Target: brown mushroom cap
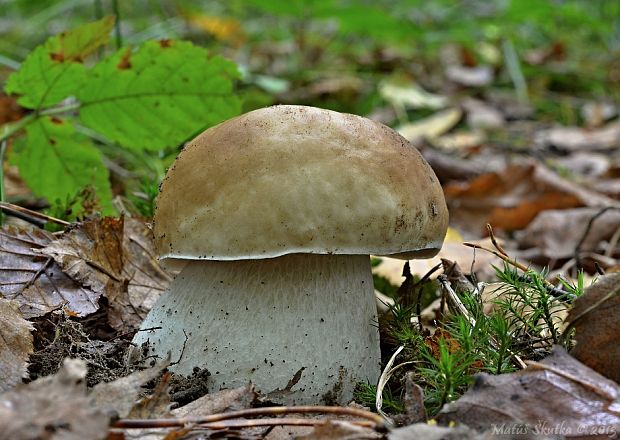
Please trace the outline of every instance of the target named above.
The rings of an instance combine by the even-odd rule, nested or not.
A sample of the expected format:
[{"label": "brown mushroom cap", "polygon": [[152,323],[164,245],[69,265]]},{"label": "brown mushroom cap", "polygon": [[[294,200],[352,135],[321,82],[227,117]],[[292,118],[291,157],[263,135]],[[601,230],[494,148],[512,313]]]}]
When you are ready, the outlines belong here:
[{"label": "brown mushroom cap", "polygon": [[281,105],[256,110],[227,121],[205,131],[186,146],[168,172],[157,199],[154,232],[160,258],[226,260],[269,258],[291,253],[392,255],[406,257],[435,255],[441,246],[448,226],[448,213],[441,187],[433,171],[417,150],[395,131],[381,124],[362,117],[312,107]]}]

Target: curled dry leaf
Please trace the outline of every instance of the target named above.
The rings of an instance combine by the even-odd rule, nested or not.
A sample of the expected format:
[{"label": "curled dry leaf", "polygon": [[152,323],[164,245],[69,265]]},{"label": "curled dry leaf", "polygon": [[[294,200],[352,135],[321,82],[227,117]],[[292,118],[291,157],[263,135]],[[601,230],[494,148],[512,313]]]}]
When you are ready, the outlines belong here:
[{"label": "curled dry leaf", "polygon": [[66,232],[61,238],[49,244],[39,252],[44,255],[53,258],[66,274],[77,280],[98,296],[105,295],[110,305],[108,320],[115,329],[123,332],[132,330],[138,327],[155,301],[166,288],[171,277],[159,267],[154,254],[150,229],[141,221],[131,218],[95,218],[82,223]]},{"label": "curled dry leaf", "polygon": [[586,206],[595,207],[620,205],[617,201],[593,192],[557,175],[553,171],[538,163],[532,162],[509,166],[502,171],[485,174],[477,177],[468,182],[448,184],[444,189],[452,217],[459,227],[474,234],[480,234],[489,222],[493,227],[508,230],[524,229],[541,211],[552,209],[565,209]]},{"label": "curled dry leaf", "polygon": [[87,396],[85,383],[86,365],[82,360],[67,359],[57,374],[36,380],[26,385],[19,385],[14,389],[0,395],[0,439],[20,440],[49,438],[69,440],[96,440],[106,438],[109,417],[91,404]]},{"label": "curled dry leaf", "polygon": [[32,324],[24,319],[19,310],[19,306],[17,302],[0,298],[0,392],[7,391],[15,385],[21,382],[22,378],[27,377],[27,368],[29,355],[33,352],[33,337],[31,332],[34,328]]},{"label": "curled dry leaf", "polygon": [[537,436],[561,435],[567,438],[596,438],[598,434],[602,439],[620,433],[620,386],[581,363],[567,353],[563,348],[555,346],[552,355],[538,363],[530,363],[527,369],[514,373],[494,376],[483,373],[476,375],[473,386],[458,400],[445,406],[436,418],[442,424],[461,423],[478,430],[495,430],[503,434],[533,434]]},{"label": "curled dry leaf", "polygon": [[574,306],[567,318],[567,322],[577,330],[575,336],[577,343],[571,353],[574,357],[606,377],[620,383],[620,344],[620,321],[617,316],[620,309],[620,273],[614,273],[601,278],[594,284],[587,288],[584,294],[575,301]]},{"label": "curled dry leaf", "polygon": [[16,301],[25,318],[30,318],[42,316],[56,309],[63,308],[70,314],[78,316],[85,316],[97,311],[97,302],[102,294],[83,287],[64,273],[54,262],[52,258],[40,255],[39,250],[53,242],[54,236],[48,232],[38,229],[27,230],[10,227],[0,229],[0,293],[3,297]]}]

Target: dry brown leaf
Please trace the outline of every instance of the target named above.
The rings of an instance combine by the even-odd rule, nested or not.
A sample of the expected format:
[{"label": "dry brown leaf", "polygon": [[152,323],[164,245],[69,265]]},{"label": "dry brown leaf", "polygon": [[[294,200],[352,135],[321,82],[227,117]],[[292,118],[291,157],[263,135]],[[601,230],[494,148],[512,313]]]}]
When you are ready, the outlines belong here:
[{"label": "dry brown leaf", "polygon": [[41,250],[42,254],[53,258],[65,272],[98,295],[105,295],[109,302],[108,320],[115,329],[124,332],[137,329],[156,300],[167,287],[170,277],[158,266],[153,249],[150,229],[141,221],[131,218],[95,218],[82,223],[67,232],[59,239],[49,244]]},{"label": "dry brown leaf", "polygon": [[274,426],[264,438],[264,440],[292,440],[297,439],[301,436],[308,435],[313,432],[313,427],[309,426]]},{"label": "dry brown leaf", "polygon": [[575,336],[577,343],[571,353],[574,357],[606,377],[620,383],[620,320],[618,316],[620,309],[620,273],[614,273],[603,277],[585,290],[584,294],[575,301],[574,305],[567,318],[567,322],[573,323],[576,330]]},{"label": "dry brown leaf", "polygon": [[618,202],[589,190],[559,176],[549,169],[536,162],[508,166],[505,170],[479,176],[468,182],[448,184],[444,189],[451,213],[451,217],[460,229],[476,234],[482,234],[488,222],[495,228],[510,230],[524,229],[541,211],[552,209],[565,209],[586,206],[594,207],[619,206]]},{"label": "dry brown leaf", "polygon": [[143,398],[136,402],[126,418],[133,419],[167,418],[170,414],[171,402],[169,390],[170,381],[172,377],[171,373],[167,372],[162,375],[162,376],[151,394]]},{"label": "dry brown leaf", "polygon": [[79,316],[86,316],[96,311],[100,293],[83,288],[75,281],[63,273],[50,257],[41,256],[39,250],[50,244],[54,239],[53,235],[45,231],[38,229],[27,230],[10,227],[0,229],[0,293],[3,297],[15,300],[18,304],[25,318],[39,317],[63,307],[69,314]]},{"label": "dry brown leaf", "polygon": [[96,385],[91,391],[90,398],[94,406],[109,414],[115,413],[122,418],[127,417],[136,403],[138,397],[142,390],[142,386],[147,382],[159,376],[164,369],[169,366],[169,360],[165,360],[151,368],[144,370],[135,372],[129,375],[110,382],[102,382]]},{"label": "dry brown leaf", "polygon": [[493,172],[501,172],[506,166],[506,158],[490,151],[484,150],[475,155],[456,154],[453,152],[445,152],[432,148],[426,148],[422,147],[420,150],[435,172],[441,182],[448,182],[452,180],[457,180],[459,181],[472,179],[482,174]]},{"label": "dry brown leaf", "polygon": [[29,356],[34,350],[33,343],[33,337],[31,333],[34,328],[32,324],[24,319],[19,309],[19,305],[17,302],[0,298],[0,392],[7,391],[15,385],[21,382],[22,378],[27,377],[27,368]]},{"label": "dry brown leaf", "polygon": [[471,98],[465,98],[461,104],[465,111],[467,124],[472,128],[499,128],[505,125],[506,122],[503,114],[496,108],[483,101],[478,100]]},{"label": "dry brown leaf", "polygon": [[555,167],[559,167],[572,173],[588,177],[597,177],[602,176],[610,170],[611,163],[609,155],[601,154],[590,152],[579,152],[557,158],[552,161]]},{"label": "dry brown leaf", "polygon": [[196,417],[236,410],[246,409],[251,407],[257,400],[259,396],[251,383],[246,386],[228,390],[224,390],[206,395],[172,411],[174,417]]},{"label": "dry brown leaf", "polygon": [[86,365],[83,360],[67,359],[57,374],[36,380],[26,385],[19,385],[14,389],[0,395],[0,440],[54,439],[73,440],[97,440],[106,438],[109,419],[103,412],[92,406],[87,396],[85,383]]},{"label": "dry brown leaf", "polygon": [[382,435],[368,428],[360,427],[345,421],[338,421],[332,420],[316,426],[310,434],[295,437],[300,440],[362,440],[379,439],[383,437]]},{"label": "dry brown leaf", "polygon": [[[388,440],[411,440],[415,439],[434,440],[478,440],[491,439],[492,437],[477,432],[465,426],[445,427],[434,425],[430,425],[426,423],[415,424],[395,429],[388,434]],[[518,437],[526,439],[529,437]]]},{"label": "dry brown leaf", "polygon": [[601,433],[601,438],[609,438],[611,434],[617,435],[620,431],[620,386],[584,365],[568,354],[563,348],[556,346],[551,356],[538,363],[531,363],[527,369],[514,373],[495,376],[482,373],[475,376],[474,384],[460,399],[445,406],[436,418],[441,424],[461,423],[477,430],[491,429],[506,434],[516,429],[519,434],[550,435],[562,435],[568,438],[596,438],[595,434]]},{"label": "dry brown leaf", "polygon": [[616,121],[597,129],[590,130],[577,127],[557,127],[541,131],[536,136],[536,143],[543,146],[553,146],[562,150],[571,151],[587,150],[587,151],[615,149],[620,145],[620,121]]},{"label": "dry brown leaf", "polygon": [[[531,259],[541,256],[552,259],[560,259],[573,257],[580,241],[584,235],[590,221],[601,210],[594,208],[578,208],[563,210],[549,210],[542,212],[529,224],[525,230],[518,232],[516,236],[521,248],[533,249],[525,255]],[[594,251],[603,240],[610,238],[620,226],[620,210],[608,210],[597,218],[594,222],[581,246],[581,251]]]}]

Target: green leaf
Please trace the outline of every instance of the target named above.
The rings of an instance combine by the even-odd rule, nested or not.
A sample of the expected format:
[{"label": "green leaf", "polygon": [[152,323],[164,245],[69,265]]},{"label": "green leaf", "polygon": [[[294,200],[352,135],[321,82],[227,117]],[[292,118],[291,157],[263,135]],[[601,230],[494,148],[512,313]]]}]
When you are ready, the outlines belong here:
[{"label": "green leaf", "polygon": [[81,26],[71,31],[65,32],[50,38],[43,44],[34,49],[22,64],[19,70],[8,78],[5,89],[8,94],[17,94],[22,95],[18,100],[19,105],[33,109],[39,109],[53,105],[70,96],[74,95],[80,88],[85,75],[85,68],[82,63],[85,57],[107,42],[114,23],[114,17],[109,16],[99,21]]},{"label": "green leaf", "polygon": [[176,145],[203,129],[236,115],[240,112],[240,101],[233,93],[232,79],[237,78],[239,74],[235,64],[218,56],[212,58],[207,51],[188,42],[164,40],[147,42],[137,50],[126,48],[95,66],[89,74],[78,97],[82,104],[80,118],[83,124],[128,148],[154,150]]},{"label": "green leaf", "polygon": [[70,120],[53,117],[42,117],[26,127],[26,135],[15,140],[11,161],[17,165],[23,178],[36,195],[44,197],[51,202],[59,198],[64,201],[67,196],[73,196],[86,185],[93,185],[105,213],[111,213],[112,208],[111,201],[112,195],[108,178],[108,171],[104,164],[100,153],[89,139],[77,133]]}]

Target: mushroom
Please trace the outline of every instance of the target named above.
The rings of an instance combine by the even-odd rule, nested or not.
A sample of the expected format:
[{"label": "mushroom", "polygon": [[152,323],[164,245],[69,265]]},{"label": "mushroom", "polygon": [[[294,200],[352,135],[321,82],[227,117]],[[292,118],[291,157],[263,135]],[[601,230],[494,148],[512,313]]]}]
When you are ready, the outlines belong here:
[{"label": "mushroom", "polygon": [[348,403],[358,381],[376,382],[380,372],[379,338],[369,254],[397,256],[404,259],[433,257],[441,247],[447,228],[448,214],[441,186],[429,165],[409,142],[387,126],[358,116],[305,106],[280,105],[253,111],[206,130],[186,146],[167,173],[157,198],[154,225],[155,244],[164,263],[184,263],[183,268],[149,313],[133,341],[137,344],[148,342],[149,355],[164,356],[171,351],[174,371],[188,375],[197,367],[209,369],[209,391],[240,386],[250,381],[272,400],[288,404]]}]

